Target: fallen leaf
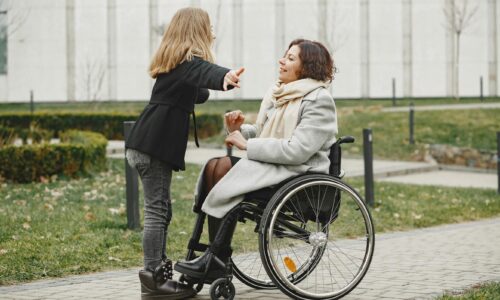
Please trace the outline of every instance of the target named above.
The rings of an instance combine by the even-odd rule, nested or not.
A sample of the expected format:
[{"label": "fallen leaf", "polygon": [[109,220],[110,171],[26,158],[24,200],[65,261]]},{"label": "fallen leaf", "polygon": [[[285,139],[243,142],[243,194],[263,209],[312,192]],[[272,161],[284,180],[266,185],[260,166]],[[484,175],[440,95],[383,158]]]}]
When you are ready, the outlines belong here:
[{"label": "fallen leaf", "polygon": [[9,251],[6,249],[0,249],[0,255],[3,255],[8,253]]},{"label": "fallen leaf", "polygon": [[14,201],[15,204],[21,206],[26,206],[26,202],[27,204],[26,200],[18,200]]},{"label": "fallen leaf", "polygon": [[24,224],[22,225],[25,230],[27,230],[31,228],[30,224],[25,222],[26,223],[22,223]]},{"label": "fallen leaf", "polygon": [[84,219],[87,221],[92,221],[96,219],[95,215],[91,212],[87,212],[84,216]]},{"label": "fallen leaf", "polygon": [[123,261],[121,259],[110,256],[109,255],[108,260],[113,261],[119,261],[117,262]]}]

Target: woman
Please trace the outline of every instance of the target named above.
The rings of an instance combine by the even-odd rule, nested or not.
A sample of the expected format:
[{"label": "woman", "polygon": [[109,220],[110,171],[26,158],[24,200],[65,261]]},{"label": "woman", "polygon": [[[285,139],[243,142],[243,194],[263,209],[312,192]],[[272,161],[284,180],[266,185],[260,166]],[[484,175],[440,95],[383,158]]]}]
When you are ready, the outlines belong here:
[{"label": "woman", "polygon": [[167,260],[165,252],[168,226],[172,217],[170,191],[172,170],[177,171],[185,169],[184,157],[187,145],[190,113],[194,114],[194,103],[204,103],[208,98],[209,94],[207,89],[224,90],[239,86],[239,76],[243,71],[243,67],[236,71],[227,69],[213,64],[213,55],[210,48],[215,38],[212,31],[208,14],[200,8],[185,8],[178,11],[173,17],[163,36],[162,41],[150,64],[150,76],[156,79],[149,104],[145,107],[131,131],[126,143],[126,157],[131,166],[136,168],[142,181],[144,194],[144,233],[143,237],[144,269],[139,272],[142,295],[142,299],[181,299],[194,295],[194,290],[171,279],[171,261]]},{"label": "woman", "polygon": [[[335,104],[327,88],[333,79],[334,63],[328,51],[320,42],[298,39],[291,42],[285,56],[279,60],[279,79],[264,98],[255,125],[243,124],[245,118],[239,110],[226,114],[225,119],[229,133],[226,143],[247,151],[247,158],[224,157],[210,160],[206,165],[198,183],[197,203],[204,199],[202,210],[209,215],[209,225],[210,251],[225,262],[231,255],[230,242],[236,223],[236,218],[225,222],[222,230],[217,232],[221,218],[243,199],[243,194],[277,184],[286,179],[307,172],[328,173],[330,163],[328,157],[330,147],[336,141],[337,123]],[[205,254],[195,260],[176,263],[175,270],[196,278],[202,277],[209,255]],[[219,277],[224,271],[218,269],[217,264],[212,264],[208,273],[209,280]]]}]

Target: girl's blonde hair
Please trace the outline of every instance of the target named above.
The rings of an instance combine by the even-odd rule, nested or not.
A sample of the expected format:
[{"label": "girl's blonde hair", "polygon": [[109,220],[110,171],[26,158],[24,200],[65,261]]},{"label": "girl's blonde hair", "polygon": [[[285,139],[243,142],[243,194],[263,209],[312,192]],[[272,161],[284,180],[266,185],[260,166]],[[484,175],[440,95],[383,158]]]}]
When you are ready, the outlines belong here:
[{"label": "girl's blonde hair", "polygon": [[188,7],[181,9],[174,15],[163,36],[161,43],[150,64],[149,73],[151,77],[156,78],[158,74],[168,72],[182,62],[191,60],[193,56],[197,56],[209,62],[214,62],[214,57],[211,48],[214,39],[212,32],[209,16],[207,12],[199,8]]}]

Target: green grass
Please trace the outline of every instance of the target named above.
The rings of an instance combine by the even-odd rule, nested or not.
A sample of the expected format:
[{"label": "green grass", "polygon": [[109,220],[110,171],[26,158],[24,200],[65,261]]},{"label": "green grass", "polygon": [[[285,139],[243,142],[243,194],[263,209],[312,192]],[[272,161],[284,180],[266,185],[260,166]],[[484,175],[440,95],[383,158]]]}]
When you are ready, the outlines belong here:
[{"label": "green grass", "polygon": [[[47,112],[56,111],[69,111],[73,112],[77,111],[92,112],[112,112],[139,113],[147,103],[147,99],[143,101],[98,101],[64,102],[35,102],[34,110]],[[234,110],[238,109],[244,112],[257,112],[259,108],[261,99],[247,100],[231,100],[209,101],[203,104],[196,106],[196,111],[202,113],[223,113],[228,110]],[[407,106],[412,102],[417,106],[427,105],[446,104],[485,103],[499,102],[500,98],[485,98],[482,103],[479,98],[463,98],[459,101],[447,98],[419,98],[411,100],[405,99],[396,99],[396,106]],[[353,107],[357,106],[362,107],[372,106],[379,107],[392,107],[392,99],[373,99],[369,100],[353,99],[336,99],[337,107]],[[0,103],[0,111],[5,112],[30,112],[30,103]]]},{"label": "green grass", "polygon": [[[104,102],[65,102],[59,103],[55,102],[49,103],[35,103],[34,111],[39,112],[51,112],[55,111],[62,112],[75,112],[79,111],[84,112],[112,112],[135,113],[139,114],[147,104],[147,101],[120,101],[112,102],[108,101]],[[225,101],[209,101],[204,104],[196,105],[196,113],[218,113],[222,114],[228,110],[234,110],[239,109],[246,112],[258,111],[260,104],[260,100],[247,100],[243,101],[231,100]],[[0,103],[0,112],[30,112],[30,103]]]},{"label": "green grass", "polygon": [[359,108],[357,109],[341,109],[339,113],[339,135],[353,135],[357,140],[356,144],[344,147],[347,154],[362,155],[362,128],[371,128],[373,133],[373,143],[374,155],[379,158],[411,160],[413,154],[427,144],[448,144],[460,147],[467,147],[492,151],[496,151],[496,132],[500,130],[500,109],[476,110],[431,111],[415,112],[415,128],[414,137],[417,144],[409,145],[409,128],[408,113],[385,113]]},{"label": "green grass", "polygon": [[474,286],[467,290],[456,293],[446,293],[446,294],[436,298],[436,300],[493,300],[500,299],[500,282],[490,282],[486,283],[482,283]]},{"label": "green grass", "polygon": [[[141,267],[142,261],[141,231],[128,231],[125,211],[122,207],[125,203],[124,176],[124,160],[109,160],[109,171],[79,180],[55,179],[45,183],[24,184],[0,183],[0,285],[22,282],[50,277],[56,277],[129,267]],[[404,230],[481,219],[500,215],[500,197],[492,190],[427,187],[387,183],[376,183],[376,204],[372,211],[377,233],[400,230]],[[187,243],[195,220],[192,210],[193,190],[200,166],[188,165],[186,172],[174,173],[172,185],[173,219],[169,229],[168,256],[175,260],[185,257]],[[350,178],[349,182],[363,194],[362,180]],[[238,241],[234,244],[237,252],[240,247],[256,248],[256,244],[248,245]]]}]

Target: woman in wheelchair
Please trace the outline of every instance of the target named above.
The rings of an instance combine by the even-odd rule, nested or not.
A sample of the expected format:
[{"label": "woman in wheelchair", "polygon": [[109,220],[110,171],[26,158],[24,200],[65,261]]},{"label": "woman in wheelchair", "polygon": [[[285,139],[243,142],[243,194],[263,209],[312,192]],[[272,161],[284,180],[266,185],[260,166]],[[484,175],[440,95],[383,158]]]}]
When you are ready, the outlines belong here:
[{"label": "woman in wheelchair", "polygon": [[307,172],[323,173],[328,174],[330,164],[329,157],[330,146],[336,141],[337,123],[335,103],[327,88],[333,79],[335,69],[333,60],[327,48],[319,42],[302,39],[296,39],[290,43],[285,55],[279,61],[279,78],[263,99],[255,125],[243,124],[245,118],[241,111],[235,111],[225,114],[225,120],[228,133],[225,143],[246,151],[246,158],[228,157],[216,158],[209,160],[200,176],[197,188],[195,211],[200,208],[208,217],[210,249],[201,256],[191,261],[178,262],[174,269],[192,278],[205,278],[206,283],[225,275],[225,270],[220,263],[209,263],[213,254],[223,262],[227,262],[231,255],[231,242],[237,219],[228,215],[221,227],[221,221],[243,198],[244,194],[280,183],[285,180]]}]

